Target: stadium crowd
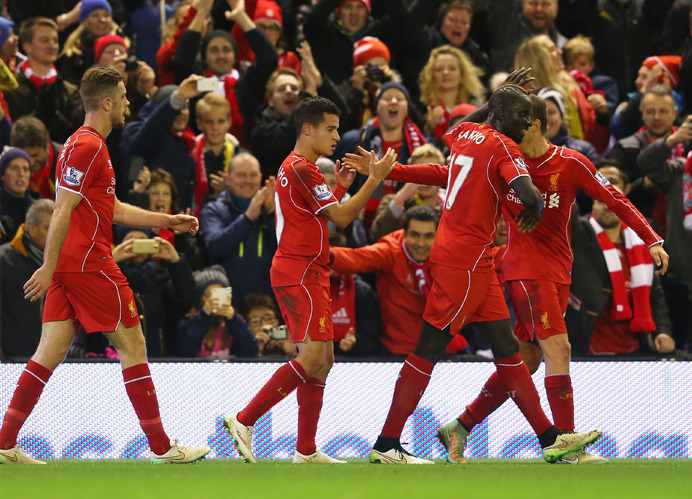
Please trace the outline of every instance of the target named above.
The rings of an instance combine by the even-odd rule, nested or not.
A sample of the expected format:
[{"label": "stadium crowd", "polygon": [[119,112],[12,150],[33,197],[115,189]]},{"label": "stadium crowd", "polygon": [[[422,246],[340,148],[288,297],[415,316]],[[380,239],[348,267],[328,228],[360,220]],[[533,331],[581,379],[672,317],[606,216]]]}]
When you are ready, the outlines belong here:
[{"label": "stadium crowd", "polygon": [[[0,360],[25,359],[33,354],[41,334],[42,301],[25,301],[23,285],[41,265],[55,194],[55,169],[64,141],[82,125],[85,113],[77,91],[83,73],[92,66],[111,67],[123,75],[129,102],[125,127],[111,132],[105,140],[117,180],[115,191],[120,200],[161,213],[190,213],[200,218],[199,234],[115,225],[112,254],[133,290],[150,358],[227,356],[276,358],[296,356],[297,350],[282,323],[269,277],[272,259],[277,249],[274,194],[278,169],[297,141],[292,111],[301,99],[317,95],[330,99],[340,109],[339,141],[333,156],[316,162],[329,186],[336,189],[335,162],[361,147],[381,157],[392,147],[400,164],[447,163],[446,131],[483,104],[513,69],[531,67],[531,91],[546,102],[545,137],[550,143],[579,151],[596,165],[602,178],[628,198],[664,239],[671,265],[664,276],[655,275],[649,254],[635,251],[643,242],[604,204],[579,191],[571,216],[573,269],[566,320],[573,356],[682,355],[692,352],[692,114],[692,31],[692,0],[166,0],[60,0],[25,2],[5,0],[0,23],[0,197]],[[344,229],[329,223],[331,304],[337,358],[403,358],[416,346],[431,283],[429,256],[445,201],[445,188],[384,179],[357,218]],[[80,333],[67,354],[72,358],[118,357],[105,335]],[[490,347],[472,324],[451,341],[445,354],[491,357]],[[502,257],[509,241],[502,219],[496,229],[495,268],[502,281]],[[359,173],[350,190],[354,194],[367,178]],[[547,209],[560,200],[556,193],[545,199]],[[213,290],[231,287],[232,293],[221,298]],[[205,77],[193,89],[191,75]]]}]

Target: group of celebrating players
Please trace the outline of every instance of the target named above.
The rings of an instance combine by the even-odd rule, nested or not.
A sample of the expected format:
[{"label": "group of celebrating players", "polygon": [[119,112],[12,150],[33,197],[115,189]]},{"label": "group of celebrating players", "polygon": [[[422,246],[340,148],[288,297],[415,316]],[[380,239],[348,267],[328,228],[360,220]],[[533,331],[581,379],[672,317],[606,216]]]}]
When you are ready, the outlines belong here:
[{"label": "group of celebrating players", "polygon": [[[577,190],[581,189],[608,206],[646,243],[660,274],[666,272],[668,261],[663,242],[638,211],[581,153],[545,141],[546,114],[544,102],[523,88],[530,79],[528,68],[513,72],[484,105],[447,133],[445,140],[450,150],[449,165],[400,165],[391,149],[379,160],[371,150],[347,155],[336,167],[337,186],[332,193],[315,163],[320,156],[331,156],[338,141],[339,109],[328,100],[317,96],[300,101],[293,114],[298,138],[294,150],[283,162],[276,179],[276,233],[278,244],[271,271],[272,285],[287,327],[299,350],[298,356],[281,366],[246,406],[223,421],[246,462],[257,462],[252,450],[253,424],[295,389],[299,406],[297,444],[293,463],[345,463],[318,450],[315,440],[326,380],[334,359],[332,317],[329,299],[329,267],[328,220],[343,228],[355,218],[383,179],[447,187],[439,228],[430,257],[433,281],[417,346],[406,359],[399,374],[387,419],[369,457],[372,463],[433,464],[406,451],[399,440],[408,417],[414,412],[447,345],[462,327],[473,322],[491,344],[496,369],[478,396],[460,416],[437,431],[451,463],[463,463],[467,437],[474,427],[511,397],[536,433],[546,461],[579,464],[606,461],[584,449],[601,435],[600,430],[575,433],[573,394],[569,370],[570,350],[563,315],[567,306],[571,270],[570,219]],[[54,369],[61,363],[80,323],[107,332],[120,355],[127,392],[149,442],[152,462],[189,463],[206,457],[210,447],[187,447],[170,441],[163,428],[132,293],[111,255],[111,221],[134,226],[164,227],[196,233],[198,225],[195,217],[148,212],[117,201],[111,187],[115,182],[104,139],[113,127],[122,125],[128,104],[120,75],[111,69],[95,68],[85,72],[80,92],[87,112],[84,125],[66,143],[58,163],[56,208],[49,231],[44,264],[24,286],[27,299],[45,298],[42,340],[20,378],[0,430],[0,463],[40,464],[17,447],[17,436]],[[502,211],[508,224],[509,240],[502,266],[503,278],[518,318],[512,333],[507,305],[494,269],[493,246],[497,220]],[[546,365],[545,387],[555,424],[544,414],[531,375],[544,357]],[[344,203],[339,203],[358,172],[369,177],[362,187]]]}]

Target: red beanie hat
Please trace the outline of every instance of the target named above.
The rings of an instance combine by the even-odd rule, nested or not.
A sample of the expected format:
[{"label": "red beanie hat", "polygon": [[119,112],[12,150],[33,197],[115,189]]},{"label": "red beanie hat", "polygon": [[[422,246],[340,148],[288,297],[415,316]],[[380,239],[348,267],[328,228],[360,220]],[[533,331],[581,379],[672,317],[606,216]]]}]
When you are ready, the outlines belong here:
[{"label": "red beanie hat", "polygon": [[335,12],[338,16],[340,12],[343,5],[349,2],[359,2],[365,5],[369,16],[371,13],[371,5],[370,0],[344,0],[335,11]]},{"label": "red beanie hat", "polygon": [[389,64],[390,60],[390,52],[387,46],[376,37],[366,36],[354,43],[354,66],[358,66],[364,64],[369,60],[375,57],[383,57]]},{"label": "red beanie hat", "polygon": [[282,11],[279,5],[274,0],[258,0],[253,18],[254,23],[261,20],[266,21],[273,22],[278,25],[279,28],[283,28],[282,15]]},{"label": "red beanie hat", "polygon": [[458,117],[464,117],[472,112],[477,110],[477,107],[471,104],[467,103],[459,103],[451,110],[449,120]]},{"label": "red beanie hat", "polygon": [[108,34],[100,37],[95,41],[94,46],[95,53],[94,60],[95,64],[98,61],[103,51],[108,45],[113,44],[119,44],[124,46],[127,53],[129,53],[127,45],[125,41],[121,36],[114,34]]},{"label": "red beanie hat", "polygon": [[647,58],[643,61],[642,65],[650,69],[657,65],[661,65],[664,71],[669,77],[673,87],[679,83],[680,79],[679,67],[682,61],[682,56],[666,55],[661,56],[652,56]]}]

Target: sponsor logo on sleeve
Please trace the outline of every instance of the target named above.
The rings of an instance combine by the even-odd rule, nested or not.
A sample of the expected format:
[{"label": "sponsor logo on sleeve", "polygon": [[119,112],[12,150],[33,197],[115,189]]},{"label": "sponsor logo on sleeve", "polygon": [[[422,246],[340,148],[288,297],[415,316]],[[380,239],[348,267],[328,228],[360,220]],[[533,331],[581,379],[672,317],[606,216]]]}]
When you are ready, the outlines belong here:
[{"label": "sponsor logo on sleeve", "polygon": [[72,187],[76,187],[80,185],[83,177],[85,173],[73,167],[67,167],[62,177],[64,182],[68,185]]},{"label": "sponsor logo on sleeve", "polygon": [[526,170],[528,170],[528,168],[526,164],[523,159],[524,158],[518,157],[516,158],[514,158],[515,165],[520,168]]},{"label": "sponsor logo on sleeve", "polygon": [[606,177],[600,172],[596,172],[595,177],[598,182],[603,186],[607,186],[611,184],[610,183]]},{"label": "sponsor logo on sleeve", "polygon": [[318,200],[323,201],[329,199],[332,195],[332,194],[329,188],[326,184],[321,184],[313,187],[313,191]]}]

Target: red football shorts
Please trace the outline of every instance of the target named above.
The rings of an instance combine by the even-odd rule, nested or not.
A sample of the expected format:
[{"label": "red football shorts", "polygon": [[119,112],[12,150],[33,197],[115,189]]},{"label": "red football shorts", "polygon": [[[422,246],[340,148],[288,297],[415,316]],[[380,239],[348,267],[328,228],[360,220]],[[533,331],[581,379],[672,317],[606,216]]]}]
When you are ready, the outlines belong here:
[{"label": "red football shorts", "polygon": [[333,340],[333,330],[330,291],[329,287],[307,284],[308,285],[277,287],[273,288],[285,323],[295,343],[303,343],[308,335],[312,341],[320,341]]},{"label": "red football shorts", "polygon": [[450,334],[454,335],[465,325],[474,322],[487,322],[510,318],[502,289],[497,280],[494,268],[486,272],[474,272],[433,263],[431,273],[433,282],[424,313],[423,319],[439,329],[443,329],[450,324]]},{"label": "red football shorts", "polygon": [[513,280],[505,282],[516,317],[516,324],[514,330],[515,336],[523,341],[532,342],[537,338],[544,339],[559,334],[567,333],[564,317],[568,302],[570,284],[563,284],[550,281],[538,280]]},{"label": "red football shorts", "polygon": [[76,330],[82,325],[86,332],[111,332],[116,330],[121,321],[127,329],[139,324],[139,315],[134,300],[133,294],[124,275],[118,269],[106,272],[56,272],[46,295],[43,314],[43,322],[61,321],[69,319],[74,319]]}]

